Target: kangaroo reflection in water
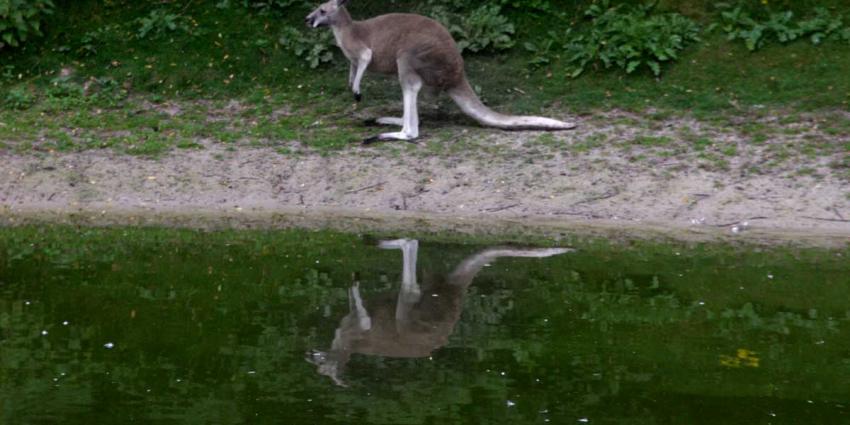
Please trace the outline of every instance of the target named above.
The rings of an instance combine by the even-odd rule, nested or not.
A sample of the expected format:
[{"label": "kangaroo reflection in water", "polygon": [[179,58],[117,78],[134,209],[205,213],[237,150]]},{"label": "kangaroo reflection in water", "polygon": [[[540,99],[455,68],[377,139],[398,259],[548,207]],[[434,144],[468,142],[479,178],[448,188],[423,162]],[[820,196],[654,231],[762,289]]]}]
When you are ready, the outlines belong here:
[{"label": "kangaroo reflection in water", "polygon": [[497,248],[484,250],[465,259],[444,279],[439,279],[420,288],[416,278],[416,268],[418,241],[405,239],[380,242],[379,247],[385,249],[401,249],[403,258],[402,281],[400,292],[379,295],[372,299],[362,300],[357,282],[349,290],[350,313],[342,319],[337,329],[329,352],[314,351],[307,353],[307,360],[316,365],[320,374],[328,376],[338,385],[345,386],[341,376],[351,355],[355,353],[390,357],[411,358],[427,357],[436,349],[446,345],[456,323],[460,318],[465,294],[474,277],[487,264],[501,257],[531,257],[542,258],[573,251],[568,248],[545,248],[531,249]]}]

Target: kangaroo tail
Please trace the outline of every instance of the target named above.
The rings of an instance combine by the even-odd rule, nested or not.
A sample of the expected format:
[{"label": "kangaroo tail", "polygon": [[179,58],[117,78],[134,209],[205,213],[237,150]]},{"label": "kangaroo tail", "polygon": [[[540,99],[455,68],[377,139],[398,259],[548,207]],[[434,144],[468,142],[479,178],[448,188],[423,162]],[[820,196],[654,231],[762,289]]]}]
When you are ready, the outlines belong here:
[{"label": "kangaroo tail", "polygon": [[533,116],[514,116],[497,113],[483,104],[475,93],[465,77],[462,82],[455,87],[447,91],[450,96],[465,114],[476,120],[481,125],[508,130],[566,130],[575,128],[575,124],[548,118]]},{"label": "kangaroo tail", "polygon": [[575,251],[573,248],[531,248],[527,249],[507,248],[496,248],[485,250],[467,258],[449,275],[449,282],[455,285],[468,286],[477,273],[487,264],[499,258],[506,257],[520,257],[543,258]]}]

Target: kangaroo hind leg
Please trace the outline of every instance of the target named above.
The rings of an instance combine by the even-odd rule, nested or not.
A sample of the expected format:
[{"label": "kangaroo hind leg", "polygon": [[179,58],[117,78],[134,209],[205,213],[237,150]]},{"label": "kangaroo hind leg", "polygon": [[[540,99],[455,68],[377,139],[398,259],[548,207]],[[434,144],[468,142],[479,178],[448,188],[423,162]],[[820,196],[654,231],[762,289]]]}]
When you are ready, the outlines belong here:
[{"label": "kangaroo hind leg", "polygon": [[384,249],[400,249],[403,255],[402,284],[399,293],[396,306],[396,319],[405,322],[409,315],[409,311],[420,301],[423,292],[417,282],[416,275],[416,268],[418,253],[418,240],[400,239],[398,240],[382,241],[379,246]]},{"label": "kangaroo hind leg", "polygon": [[[412,141],[419,136],[418,94],[423,85],[423,79],[417,74],[409,63],[408,56],[401,56],[397,62],[398,66],[399,78],[402,90],[404,111],[403,117],[400,123],[402,125],[402,130],[398,132],[383,133],[368,139],[364,142],[369,143],[379,140],[397,140]],[[396,119],[383,119],[384,123],[398,125],[399,123]]]},{"label": "kangaroo hind leg", "polygon": [[356,315],[357,319],[357,325],[360,330],[367,331],[371,329],[371,319],[367,311],[364,306],[359,290],[359,284],[354,284],[349,290],[349,301],[350,311]]}]

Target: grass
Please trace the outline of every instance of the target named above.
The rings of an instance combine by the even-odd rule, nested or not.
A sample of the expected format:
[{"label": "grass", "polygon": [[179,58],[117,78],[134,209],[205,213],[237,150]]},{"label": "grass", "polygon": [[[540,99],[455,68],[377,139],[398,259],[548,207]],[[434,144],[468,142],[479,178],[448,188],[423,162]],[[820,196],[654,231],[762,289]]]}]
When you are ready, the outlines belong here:
[{"label": "grass", "polygon": [[[348,66],[335,48],[335,62],[312,71],[275,41],[286,25],[301,25],[301,16],[259,15],[237,6],[221,10],[204,1],[155,6],[142,2],[98,2],[89,0],[65,3],[46,25],[46,36],[15,51],[4,51],[0,82],[5,108],[0,109],[0,137],[6,149],[64,151],[107,148],[130,154],[158,155],[174,148],[199,148],[203,139],[231,145],[268,146],[285,153],[307,149],[326,153],[342,149],[374,131],[361,126],[356,111],[400,105],[400,94],[395,80],[368,76],[364,82],[364,101],[354,109],[345,81]],[[520,46],[504,54],[467,57],[467,74],[493,108],[514,113],[550,113],[589,114],[615,109],[641,114],[635,125],[643,125],[644,117],[659,127],[669,118],[689,114],[704,121],[730,123],[741,116],[753,118],[741,128],[756,144],[765,143],[772,133],[758,118],[776,113],[789,123],[801,123],[806,112],[850,110],[850,59],[845,46],[830,42],[817,47],[805,42],[769,47],[752,54],[744,46],[727,42],[720,34],[708,34],[700,45],[692,47],[657,80],[648,73],[629,75],[595,69],[577,79],[569,79],[560,60],[533,72],[527,65],[528,57]],[[193,21],[191,32],[174,32],[157,39],[137,39],[134,19],[160,6]],[[585,4],[579,1],[559,5],[560,17],[541,12],[522,14],[508,5],[507,12],[518,26],[518,44],[542,36],[563,15],[572,20]],[[664,1],[662,7],[675,8],[703,20],[710,20],[711,2]],[[391,6],[368,2],[350,7],[356,18],[368,16],[387,6],[401,12],[412,5],[404,2]],[[850,130],[850,118],[837,119],[824,130],[829,135],[846,138]],[[667,135],[633,139],[632,144],[654,148],[671,144]],[[585,151],[598,144],[591,140],[572,148]],[[538,144],[557,147],[557,142],[541,135]],[[711,145],[697,140],[690,144],[699,151]],[[166,113],[173,102],[182,108],[179,114]],[[97,30],[100,35],[86,44],[86,37]],[[231,99],[238,99],[237,108],[228,108]],[[451,140],[452,135],[440,134],[436,139]],[[440,118],[452,121],[456,115]]]}]

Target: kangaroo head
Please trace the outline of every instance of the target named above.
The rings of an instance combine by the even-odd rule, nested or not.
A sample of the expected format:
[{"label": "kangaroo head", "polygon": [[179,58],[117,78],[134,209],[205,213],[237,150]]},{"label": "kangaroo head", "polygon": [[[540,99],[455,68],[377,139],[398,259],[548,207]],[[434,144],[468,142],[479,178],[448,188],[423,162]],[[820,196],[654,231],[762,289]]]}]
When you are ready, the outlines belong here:
[{"label": "kangaroo head", "polygon": [[347,387],[347,385],[340,377],[342,370],[347,362],[347,356],[338,353],[315,350],[309,350],[305,355],[305,360],[310,363],[316,366],[319,374],[330,377],[336,384],[342,387]]},{"label": "kangaroo head", "polygon": [[314,28],[322,26],[327,26],[332,24],[340,8],[346,4],[348,0],[329,0],[319,6],[305,18],[305,22],[309,27]]}]

